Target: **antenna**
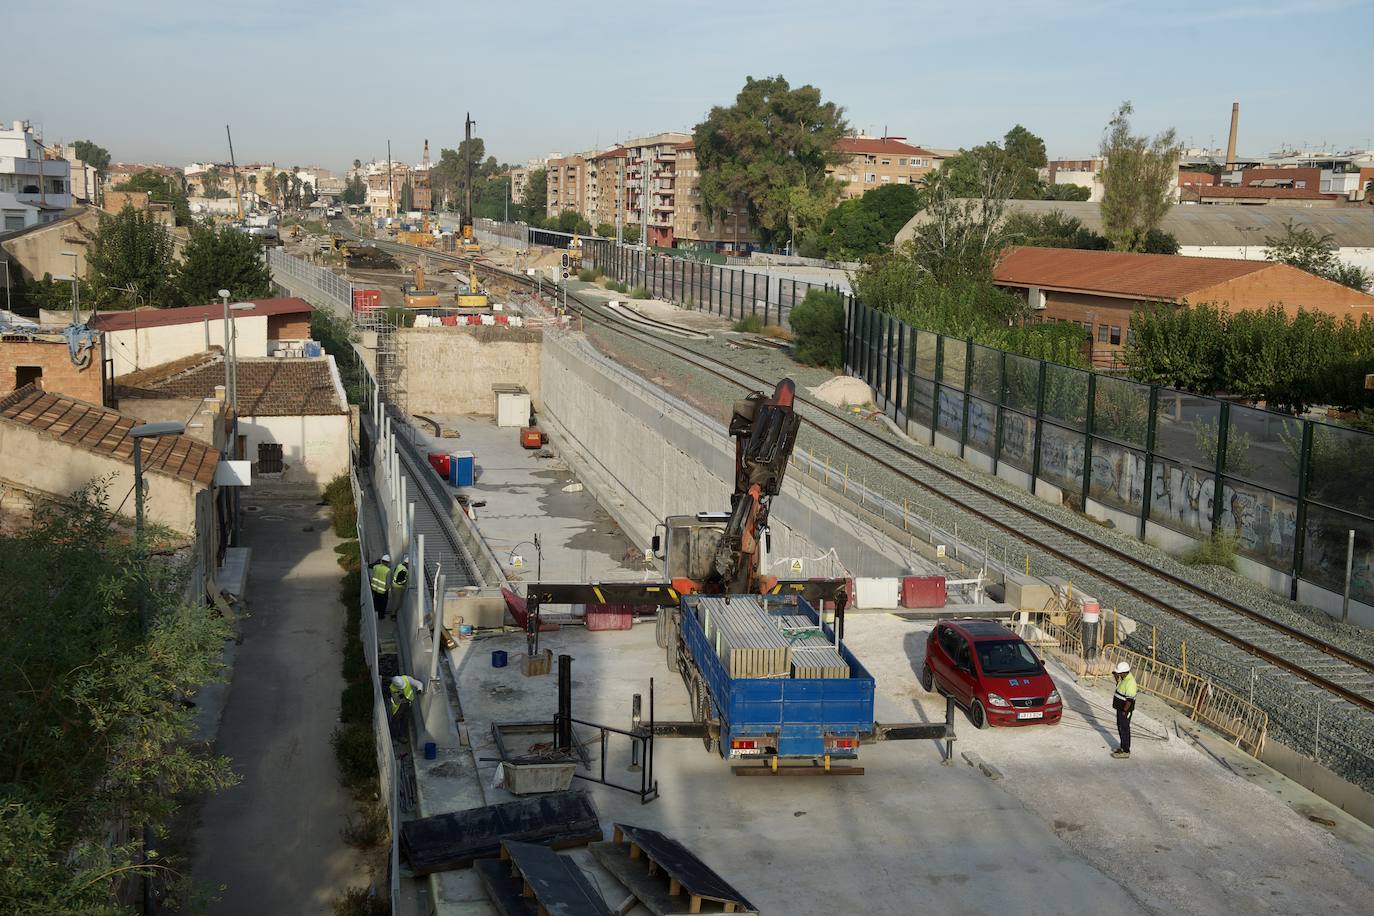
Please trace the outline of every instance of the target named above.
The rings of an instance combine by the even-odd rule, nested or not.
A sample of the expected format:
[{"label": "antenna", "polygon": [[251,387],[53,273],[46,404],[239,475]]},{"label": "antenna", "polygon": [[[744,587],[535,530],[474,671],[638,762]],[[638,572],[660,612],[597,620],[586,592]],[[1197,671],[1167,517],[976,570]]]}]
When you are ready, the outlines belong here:
[{"label": "antenna", "polygon": [[230,126],[226,123],[226,133],[230,156],[232,177],[234,182],[237,207],[238,218],[241,223],[244,218],[243,203],[238,176],[235,158],[232,143],[232,136],[230,130]]}]

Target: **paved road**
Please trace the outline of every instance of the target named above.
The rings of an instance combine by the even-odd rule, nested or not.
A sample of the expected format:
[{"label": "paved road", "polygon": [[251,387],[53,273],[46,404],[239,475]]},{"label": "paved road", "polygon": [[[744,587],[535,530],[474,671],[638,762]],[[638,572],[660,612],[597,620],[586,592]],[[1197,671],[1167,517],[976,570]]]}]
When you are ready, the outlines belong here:
[{"label": "paved road", "polygon": [[245,513],[244,543],[253,549],[247,598],[252,614],[245,622],[216,750],[229,757],[242,783],[205,801],[196,838],[195,879],[223,889],[211,914],[331,913],[330,900],[348,886],[368,883],[361,857],[341,840],[341,830],[353,804],[339,785],[330,740],[338,716],[343,609],[336,599],[341,573],[332,547],[339,542],[314,500],[247,499],[260,509]]}]

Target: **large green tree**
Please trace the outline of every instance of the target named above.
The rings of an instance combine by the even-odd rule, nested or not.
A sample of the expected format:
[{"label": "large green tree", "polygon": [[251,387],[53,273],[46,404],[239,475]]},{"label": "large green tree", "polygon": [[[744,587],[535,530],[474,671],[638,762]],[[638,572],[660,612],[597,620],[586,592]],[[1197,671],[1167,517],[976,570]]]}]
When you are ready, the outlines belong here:
[{"label": "large green tree", "polygon": [[547,169],[539,168],[530,171],[527,177],[523,201],[524,205],[524,213],[522,214],[531,225],[542,225],[547,216]]},{"label": "large green tree", "polygon": [[124,308],[141,305],[167,306],[175,303],[176,291],[171,281],[174,268],[174,250],[169,230],[147,213],[128,206],[115,215],[102,215],[87,255],[88,276],[97,302],[106,307]]},{"label": "large green tree", "polygon": [[108,150],[87,139],[88,140],[77,140],[72,144],[76,155],[78,159],[100,172],[107,171],[111,158]]},{"label": "large green tree", "polygon": [[106,490],[93,483],[66,500],[37,506],[32,526],[20,533],[0,535],[0,576],[6,584],[5,624],[0,633],[0,797],[0,911],[44,915],[128,913],[115,896],[122,882],[143,872],[170,874],[177,863],[143,865],[136,842],[126,842],[118,825],[166,824],[180,798],[233,784],[227,760],[192,751],[193,712],[181,699],[218,674],[227,625],[201,602],[186,604],[181,599],[180,568],[153,558],[113,519]]},{"label": "large green tree", "polygon": [[265,298],[271,295],[271,275],[264,258],[262,245],[256,238],[231,226],[217,227],[207,221],[193,225],[175,276],[175,287],[180,304],[193,305],[217,301],[219,289],[228,289],[235,300]]},{"label": "large green tree", "polygon": [[986,195],[988,175],[996,175],[1000,186],[995,191],[996,195],[1018,199],[1041,199],[1044,195],[1044,186],[1037,171],[1047,165],[1046,150],[1043,140],[1018,123],[1006,133],[1001,143],[993,141],[965,150],[941,163],[940,171],[945,179],[950,194],[955,197],[970,198]]},{"label": "large green tree", "polygon": [[898,231],[915,215],[922,202],[922,194],[915,185],[889,184],[871,190],[858,197],[844,201],[826,215],[816,239],[817,246],[824,257],[841,260],[857,260],[884,251],[890,247]]},{"label": "large green tree", "polygon": [[1299,227],[1290,220],[1285,223],[1284,232],[1281,236],[1266,237],[1265,259],[1290,265],[1324,278],[1358,290],[1368,290],[1371,284],[1371,275],[1357,266],[1341,261],[1339,257],[1339,247],[1331,233],[1321,233],[1306,227]]},{"label": "large green tree", "polygon": [[363,205],[366,201],[366,184],[360,175],[355,175],[348,179],[341,197],[343,203],[351,205]]},{"label": "large green tree", "polygon": [[127,181],[114,189],[147,192],[151,201],[171,205],[177,226],[189,226],[192,220],[185,190],[180,181],[173,177],[150,170],[145,170],[135,174]]},{"label": "large green tree", "polygon": [[743,204],[754,229],[765,243],[781,244],[819,228],[820,221],[838,193],[836,184],[827,175],[827,169],[843,162],[847,156],[835,150],[835,144],[847,131],[842,107],[822,99],[821,91],[810,84],[793,89],[783,76],[758,79],[749,76],[732,106],[715,106],[694,131],[695,150],[701,171],[700,186],[703,207],[713,217]]},{"label": "large green tree", "polygon": [[1173,204],[1173,194],[1177,184],[1177,165],[1182,149],[1173,128],[1163,131],[1152,137],[1132,133],[1130,117],[1134,109],[1129,101],[1122,103],[1107,126],[1100,149],[1105,164],[1102,175],[1104,195],[1100,205],[1104,232],[1116,251],[1145,252],[1150,231],[1157,230]]}]

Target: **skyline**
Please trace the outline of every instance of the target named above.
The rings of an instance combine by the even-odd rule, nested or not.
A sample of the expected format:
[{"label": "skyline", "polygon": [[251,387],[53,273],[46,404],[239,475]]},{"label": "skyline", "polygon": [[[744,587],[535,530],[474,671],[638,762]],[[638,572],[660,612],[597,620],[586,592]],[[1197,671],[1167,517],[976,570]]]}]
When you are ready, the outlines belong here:
[{"label": "skyline", "polygon": [[408,1],[384,7],[357,2],[276,4],[247,0],[231,8],[194,1],[170,7],[152,0],[127,1],[115,13],[88,0],[57,0],[0,14],[0,25],[13,34],[35,34],[60,21],[68,53],[59,69],[51,65],[51,41],[25,42],[6,49],[14,72],[38,74],[33,80],[13,79],[0,92],[0,119],[33,121],[49,142],[92,139],[119,161],[175,164],[228,160],[223,124],[232,125],[237,160],[344,169],[355,159],[384,159],[389,136],[395,160],[418,163],[426,137],[433,157],[461,140],[463,115],[470,110],[489,155],[516,165],[556,150],[567,154],[665,130],[689,131],[715,105],[730,105],[747,76],[783,75],[794,86],[810,83],[844,108],[852,129],[872,134],[893,133],[921,146],[955,149],[998,139],[1017,122],[1044,138],[1051,159],[1094,155],[1102,129],[1121,100],[1134,102],[1134,130],[1151,134],[1172,126],[1187,147],[1224,147],[1232,100],[1241,102],[1239,151],[1256,157],[1284,146],[1359,148],[1374,147],[1374,125],[1353,120],[1358,107],[1327,87],[1354,87],[1361,81],[1356,54],[1331,54],[1331,32],[1363,33],[1374,20],[1374,3],[1351,0],[1292,0],[1253,8],[1230,3],[1195,14],[1189,5],[1168,1],[1144,11],[1119,0],[1092,0],[1071,10],[1047,10],[1027,2],[874,1],[852,16],[810,0],[789,4],[785,22],[774,10],[705,0],[688,15],[580,17],[563,4],[534,0],[515,13],[507,8],[433,9]]}]

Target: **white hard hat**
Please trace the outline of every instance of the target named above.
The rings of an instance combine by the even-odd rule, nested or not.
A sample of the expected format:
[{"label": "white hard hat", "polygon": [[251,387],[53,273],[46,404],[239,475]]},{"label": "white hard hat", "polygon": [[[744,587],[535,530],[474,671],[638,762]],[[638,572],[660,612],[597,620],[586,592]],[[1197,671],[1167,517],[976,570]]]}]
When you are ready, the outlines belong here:
[{"label": "white hard hat", "polygon": [[389,553],[384,553],[381,558],[381,562],[391,562],[391,557]]},{"label": "white hard hat", "polygon": [[1124,674],[1129,673],[1131,669],[1129,664],[1125,661],[1120,661],[1115,666],[1112,673],[1119,674]]}]

